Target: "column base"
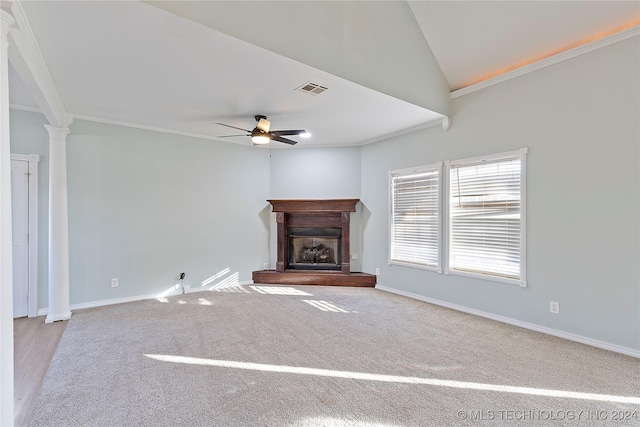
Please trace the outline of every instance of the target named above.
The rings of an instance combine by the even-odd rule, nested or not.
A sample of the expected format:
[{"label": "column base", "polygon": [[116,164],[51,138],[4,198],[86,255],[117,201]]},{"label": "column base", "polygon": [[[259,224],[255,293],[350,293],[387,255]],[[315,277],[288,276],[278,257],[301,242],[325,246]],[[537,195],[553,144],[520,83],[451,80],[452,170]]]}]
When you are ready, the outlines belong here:
[{"label": "column base", "polygon": [[52,323],[58,321],[69,320],[72,314],[70,311],[69,312],[55,315],[47,315],[46,320],[45,318],[45,323]]}]

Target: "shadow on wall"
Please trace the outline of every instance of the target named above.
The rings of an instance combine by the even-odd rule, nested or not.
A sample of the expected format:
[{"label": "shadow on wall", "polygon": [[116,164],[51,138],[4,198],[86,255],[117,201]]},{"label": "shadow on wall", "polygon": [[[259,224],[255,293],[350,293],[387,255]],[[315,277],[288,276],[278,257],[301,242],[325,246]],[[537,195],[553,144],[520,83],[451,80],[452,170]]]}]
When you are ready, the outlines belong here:
[{"label": "shadow on wall", "polygon": [[267,203],[263,209],[259,212],[259,216],[265,228],[268,233],[270,232],[271,218],[271,205]]},{"label": "shadow on wall", "polygon": [[363,231],[364,231],[371,216],[371,212],[362,201],[363,200],[360,200],[361,210],[361,227]]}]

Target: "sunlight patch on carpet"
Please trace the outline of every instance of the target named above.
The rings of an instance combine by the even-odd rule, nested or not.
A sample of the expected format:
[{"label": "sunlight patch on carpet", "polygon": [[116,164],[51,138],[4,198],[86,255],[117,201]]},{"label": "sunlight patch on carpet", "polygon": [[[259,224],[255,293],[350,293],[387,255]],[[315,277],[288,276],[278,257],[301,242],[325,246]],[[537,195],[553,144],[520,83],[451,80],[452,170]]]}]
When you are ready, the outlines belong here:
[{"label": "sunlight patch on carpet", "polygon": [[251,286],[249,287],[258,293],[262,294],[285,295],[314,296],[311,294],[306,292],[292,287],[274,286]]},{"label": "sunlight patch on carpet", "polygon": [[164,362],[188,364],[248,370],[318,376],[361,380],[426,385],[475,390],[523,394],[539,396],[589,400],[622,403],[640,404],[640,397],[620,396],[547,389],[511,386],[481,383],[425,378],[388,375],[323,369],[281,365],[263,364],[234,361],[209,359],[171,355],[145,354],[145,357]]},{"label": "sunlight patch on carpet", "polygon": [[349,311],[339,307],[331,302],[324,301],[318,300],[301,300],[304,302],[322,311],[329,312],[336,312],[349,313]]},{"label": "sunlight patch on carpet", "polygon": [[[350,427],[354,425],[352,421],[346,421],[341,419],[330,417],[314,417],[310,418],[307,418],[302,421],[300,425],[319,426],[344,427]],[[371,423],[359,420],[357,422],[358,427],[399,427],[399,424],[391,424]]]}]

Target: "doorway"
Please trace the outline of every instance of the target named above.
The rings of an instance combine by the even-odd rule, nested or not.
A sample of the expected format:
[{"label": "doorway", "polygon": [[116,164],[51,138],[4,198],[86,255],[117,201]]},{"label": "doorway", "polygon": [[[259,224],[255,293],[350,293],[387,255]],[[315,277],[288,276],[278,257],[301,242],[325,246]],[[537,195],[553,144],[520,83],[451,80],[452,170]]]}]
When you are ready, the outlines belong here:
[{"label": "doorway", "polygon": [[38,155],[31,155],[11,154],[11,179],[13,262],[13,318],[26,316],[33,317],[37,315],[37,248],[38,188]]}]

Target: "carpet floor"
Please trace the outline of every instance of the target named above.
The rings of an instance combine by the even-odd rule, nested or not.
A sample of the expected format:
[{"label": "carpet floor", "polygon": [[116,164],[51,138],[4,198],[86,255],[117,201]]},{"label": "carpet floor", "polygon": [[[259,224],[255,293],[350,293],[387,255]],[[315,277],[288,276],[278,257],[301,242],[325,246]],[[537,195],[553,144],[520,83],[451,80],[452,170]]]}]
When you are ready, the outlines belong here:
[{"label": "carpet floor", "polygon": [[369,288],[252,285],[76,311],[70,319],[43,384],[30,423],[34,426],[429,426],[597,425],[640,426],[640,360]]}]

